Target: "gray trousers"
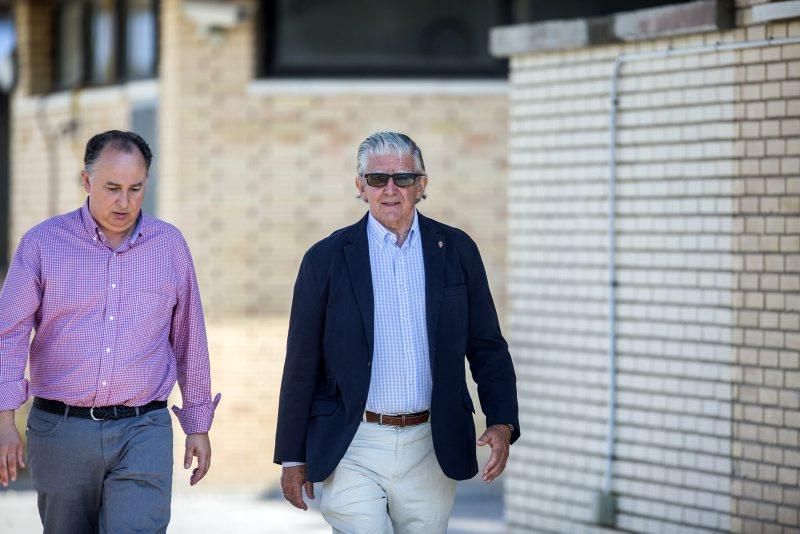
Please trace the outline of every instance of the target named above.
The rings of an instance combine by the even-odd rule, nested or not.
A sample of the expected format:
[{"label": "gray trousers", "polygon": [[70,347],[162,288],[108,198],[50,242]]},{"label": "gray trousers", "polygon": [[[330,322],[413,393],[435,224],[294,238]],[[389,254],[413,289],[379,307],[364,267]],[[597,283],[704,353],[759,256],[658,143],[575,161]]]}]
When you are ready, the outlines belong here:
[{"label": "gray trousers", "polygon": [[45,534],[148,533],[164,533],[169,523],[173,464],[171,417],[166,409],[154,410],[136,417],[101,421],[58,415],[32,408],[27,426],[28,458],[33,483],[38,495],[38,506]]}]

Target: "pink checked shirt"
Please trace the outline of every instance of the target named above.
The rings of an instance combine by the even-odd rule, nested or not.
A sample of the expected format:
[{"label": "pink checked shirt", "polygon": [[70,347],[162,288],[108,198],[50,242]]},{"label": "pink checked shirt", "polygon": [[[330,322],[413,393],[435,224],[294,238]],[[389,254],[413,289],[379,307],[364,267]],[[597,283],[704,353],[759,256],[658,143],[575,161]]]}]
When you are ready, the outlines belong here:
[{"label": "pink checked shirt", "polygon": [[[77,406],[143,405],[154,400],[166,400],[177,379],[183,396],[183,409],[172,406],[186,434],[208,432],[219,397],[211,399],[209,357],[201,302],[190,252],[180,232],[171,225],[142,213],[131,237],[112,251],[85,204],[81,209],[45,221],[25,233],[15,254],[0,296],[0,410],[17,409],[31,394]],[[25,362],[30,351],[30,382],[24,378]],[[36,329],[31,342],[31,329]]]}]

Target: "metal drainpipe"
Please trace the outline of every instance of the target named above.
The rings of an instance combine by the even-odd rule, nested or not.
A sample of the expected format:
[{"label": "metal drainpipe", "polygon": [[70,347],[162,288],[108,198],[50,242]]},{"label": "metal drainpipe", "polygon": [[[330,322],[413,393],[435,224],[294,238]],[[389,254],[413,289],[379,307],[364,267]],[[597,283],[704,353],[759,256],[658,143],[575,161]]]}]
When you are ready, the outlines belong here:
[{"label": "metal drainpipe", "polygon": [[58,139],[58,134],[52,126],[47,115],[47,97],[39,96],[37,102],[36,119],[37,125],[44,141],[47,158],[48,178],[47,182],[48,186],[46,206],[48,218],[57,215],[58,201],[60,191],[59,184],[58,149],[57,145]]},{"label": "metal drainpipe", "polygon": [[612,475],[616,426],[616,291],[617,285],[615,261],[616,253],[616,169],[618,90],[618,81],[622,65],[627,62],[724,51],[729,51],[792,44],[800,44],[800,37],[770,38],[764,40],[726,43],[630,54],[620,54],[613,63],[610,84],[609,139],[608,194],[608,346],[609,353],[608,366],[608,408],[605,468],[602,491],[597,495],[593,504],[593,518],[596,523],[613,527],[615,522],[615,502],[612,490]]}]

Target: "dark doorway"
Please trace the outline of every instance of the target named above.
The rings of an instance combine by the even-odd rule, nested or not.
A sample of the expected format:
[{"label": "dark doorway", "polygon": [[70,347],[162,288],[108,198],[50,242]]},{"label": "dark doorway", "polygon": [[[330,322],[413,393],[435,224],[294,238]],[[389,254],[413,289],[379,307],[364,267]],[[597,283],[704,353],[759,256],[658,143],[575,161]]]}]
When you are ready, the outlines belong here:
[{"label": "dark doorway", "polygon": [[8,265],[10,254],[9,246],[10,232],[10,139],[11,135],[10,104],[9,94],[13,88],[15,71],[15,67],[13,63],[13,54],[15,46],[15,38],[13,22],[8,2],[0,1],[0,279],[4,278]]},{"label": "dark doorway", "polygon": [[10,127],[9,98],[7,94],[0,90],[0,276],[4,276],[8,266],[9,251],[10,217],[9,211],[10,205],[9,197],[10,193]]},{"label": "dark doorway", "polygon": [[157,121],[158,109],[156,100],[134,103],[131,116],[131,130],[143,137],[148,144],[153,154],[149,175],[146,195],[142,207],[143,211],[151,215],[157,216],[158,184],[158,175],[159,159]]}]

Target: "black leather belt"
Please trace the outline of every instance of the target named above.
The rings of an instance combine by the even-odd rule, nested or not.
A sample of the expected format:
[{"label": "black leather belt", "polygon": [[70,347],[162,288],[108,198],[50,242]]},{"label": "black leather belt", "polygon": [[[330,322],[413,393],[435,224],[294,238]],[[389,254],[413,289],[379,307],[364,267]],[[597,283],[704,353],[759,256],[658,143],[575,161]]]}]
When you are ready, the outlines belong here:
[{"label": "black leather belt", "polygon": [[66,412],[68,416],[91,419],[98,421],[108,419],[118,419],[132,417],[140,415],[156,409],[166,408],[168,401],[154,401],[142,406],[134,407],[119,405],[115,406],[93,407],[86,407],[70,406],[58,401],[35,397],[33,401],[33,407],[51,413],[62,415]]}]

